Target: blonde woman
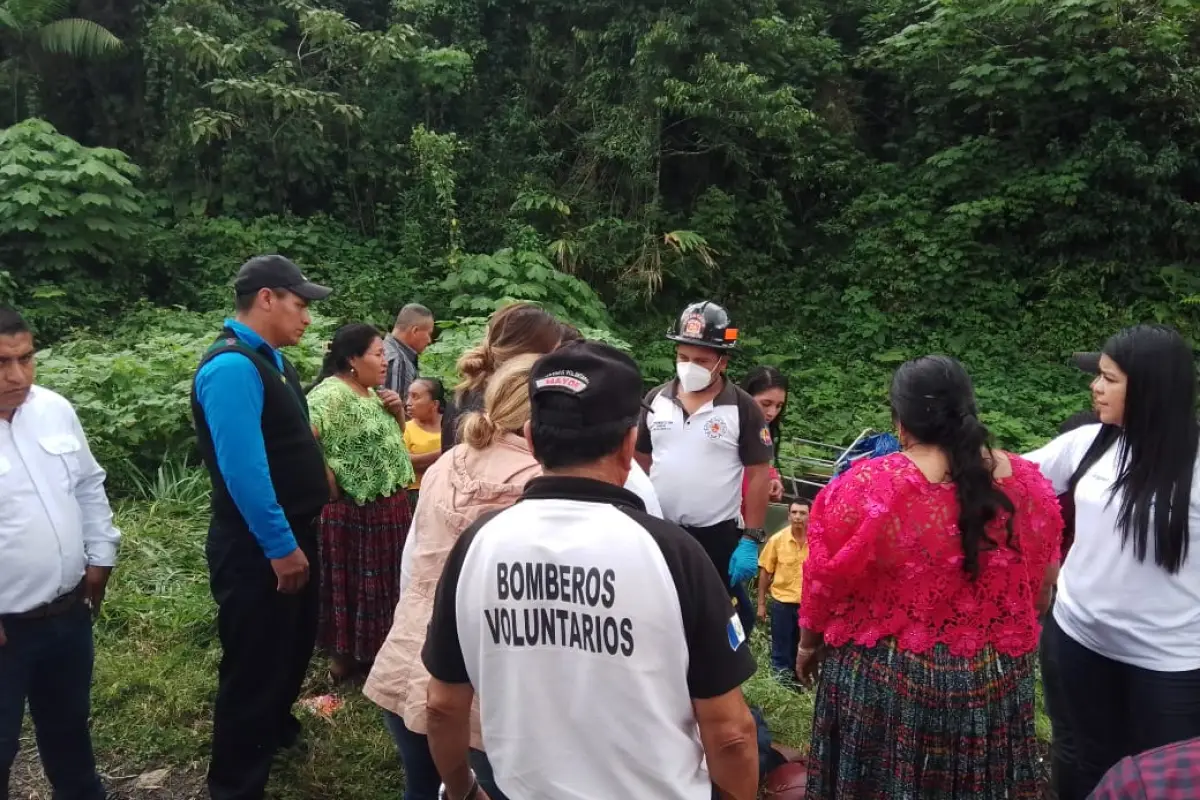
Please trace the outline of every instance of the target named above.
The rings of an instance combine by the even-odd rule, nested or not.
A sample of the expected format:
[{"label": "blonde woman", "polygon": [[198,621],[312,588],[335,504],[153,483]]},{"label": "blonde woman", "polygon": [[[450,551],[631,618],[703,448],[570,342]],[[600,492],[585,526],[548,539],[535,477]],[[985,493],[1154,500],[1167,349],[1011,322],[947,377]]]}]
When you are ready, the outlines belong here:
[{"label": "blonde woman", "polygon": [[483,342],[460,356],[457,367],[461,380],[457,386],[454,401],[448,404],[442,417],[442,451],[446,452],[461,441],[460,416],[469,412],[482,410],[484,406],[484,394],[489,381],[495,372],[512,358],[526,354],[542,355],[553,351],[568,332],[566,327],[543,309],[531,303],[517,302],[495,311],[489,320]]},{"label": "blonde woman", "polygon": [[[406,555],[407,575],[388,638],[380,651],[364,688],[365,695],[384,709],[386,724],[396,743],[405,769],[405,800],[435,800],[441,781],[428,748],[425,707],[429,677],[420,657],[437,585],[449,552],[461,533],[484,513],[512,505],[520,496],[526,483],[541,472],[521,432],[530,417],[528,378],[537,355],[525,354],[510,359],[489,380],[483,396],[483,412],[469,412],[461,421],[462,443],[452,448],[426,471],[414,518],[413,539]],[[495,800],[503,797],[496,790],[484,755],[477,711],[473,716],[471,741],[473,765],[483,788]]]}]

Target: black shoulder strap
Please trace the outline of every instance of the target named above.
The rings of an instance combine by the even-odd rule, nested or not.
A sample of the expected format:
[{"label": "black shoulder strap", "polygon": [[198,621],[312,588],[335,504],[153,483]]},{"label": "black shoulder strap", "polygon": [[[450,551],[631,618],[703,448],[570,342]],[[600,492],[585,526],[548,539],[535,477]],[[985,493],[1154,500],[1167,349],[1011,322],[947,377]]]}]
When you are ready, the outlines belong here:
[{"label": "black shoulder strap", "polygon": [[229,335],[224,335],[215,342],[206,352],[197,368],[197,371],[214,358],[227,352],[239,352],[246,356],[260,368],[265,368],[277,374],[282,374],[277,366],[268,359],[260,352],[247,345],[230,332],[226,331]]},{"label": "black shoulder strap", "polygon": [[307,402],[306,393],[300,376],[294,365],[285,357],[283,357],[283,376],[289,388],[296,397],[300,405],[306,419],[310,418],[310,413]]},{"label": "black shoulder strap", "polygon": [[258,369],[263,377],[265,391],[265,381],[271,376],[277,376],[295,398],[301,412],[305,419],[309,419],[309,412],[298,373],[286,358],[282,358],[284,366],[282,372],[274,362],[274,358],[269,358],[260,351],[250,347],[236,336],[230,329],[225,328],[221,335],[206,352],[197,368],[197,375],[202,367],[214,358],[228,352],[237,352],[247,357]]}]

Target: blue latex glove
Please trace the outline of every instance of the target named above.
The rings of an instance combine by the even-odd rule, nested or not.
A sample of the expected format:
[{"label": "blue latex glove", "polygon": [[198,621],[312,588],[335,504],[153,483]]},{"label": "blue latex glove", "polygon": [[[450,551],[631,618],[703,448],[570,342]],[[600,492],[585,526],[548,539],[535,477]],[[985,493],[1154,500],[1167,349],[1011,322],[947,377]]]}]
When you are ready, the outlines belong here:
[{"label": "blue latex glove", "polygon": [[730,586],[737,586],[745,583],[757,574],[759,553],[757,543],[743,536],[739,542],[730,560],[729,571]]}]

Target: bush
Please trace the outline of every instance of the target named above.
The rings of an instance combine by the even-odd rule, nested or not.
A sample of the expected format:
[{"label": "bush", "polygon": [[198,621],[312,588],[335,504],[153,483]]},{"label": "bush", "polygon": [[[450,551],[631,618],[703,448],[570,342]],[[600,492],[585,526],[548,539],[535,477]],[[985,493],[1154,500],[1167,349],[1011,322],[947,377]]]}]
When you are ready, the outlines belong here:
[{"label": "bush", "polygon": [[559,270],[543,255],[534,251],[504,248],[493,254],[471,254],[463,257],[461,265],[447,275],[440,287],[446,293],[450,310],[459,314],[489,312],[515,301],[528,301],[537,303],[556,316],[593,329],[609,328],[610,320],[603,302],[591,287],[578,278]]},{"label": "bush", "polygon": [[236,268],[253,256],[269,253],[281,253],[301,265],[312,279],[328,284],[336,291],[320,308],[323,314],[341,320],[369,321],[390,326],[395,313],[406,303],[426,301],[429,290],[424,287],[441,276],[424,274],[376,239],[363,239],[339,223],[321,216],[304,219],[271,216],[245,222],[230,218],[187,217],[160,231],[151,243],[146,271],[158,277],[149,282],[150,299],[161,304],[176,304],[200,311],[229,305]]},{"label": "bush", "polygon": [[[159,469],[168,461],[176,465],[196,462],[195,437],[190,414],[191,381],[198,361],[220,331],[223,315],[147,306],[135,308],[111,328],[83,331],[39,352],[37,359],[38,383],[64,395],[75,405],[95,456],[110,473],[110,488],[117,494],[145,494],[163,479]],[[486,318],[441,320],[442,336],[422,355],[421,373],[442,378],[451,389],[457,381],[455,365],[460,354],[482,339]],[[326,344],[339,323],[327,316],[317,316],[301,344],[286,351],[306,382],[314,378],[320,366]],[[606,331],[584,327],[584,336],[600,339],[628,350],[630,345]]]},{"label": "bush", "polygon": [[[437,324],[440,330],[438,338],[422,355],[420,361],[420,371],[423,376],[439,378],[443,383],[448,393],[452,393],[459,380],[456,365],[459,356],[482,341],[486,329],[487,317],[468,317],[456,319],[439,320]],[[632,350],[629,343],[607,330],[583,326],[579,329],[585,338],[603,341],[628,352]]]},{"label": "bush", "polygon": [[[132,493],[168,459],[193,461],[195,437],[190,415],[191,378],[204,351],[214,341],[220,329],[222,316],[167,309],[142,308],[128,315],[111,334],[80,333],[38,353],[38,382],[64,395],[75,405],[95,456],[110,473],[110,491],[118,495]],[[301,344],[287,352],[306,380],[316,374],[333,322],[318,317]]]},{"label": "bush", "polygon": [[103,311],[137,289],[137,277],[126,258],[129,246],[141,232],[142,194],[133,184],[140,172],[120,150],[84,147],[43,120],[30,119],[0,131],[0,280],[0,296],[21,304],[30,323],[44,335],[53,336],[73,325],[85,324],[103,316]]}]

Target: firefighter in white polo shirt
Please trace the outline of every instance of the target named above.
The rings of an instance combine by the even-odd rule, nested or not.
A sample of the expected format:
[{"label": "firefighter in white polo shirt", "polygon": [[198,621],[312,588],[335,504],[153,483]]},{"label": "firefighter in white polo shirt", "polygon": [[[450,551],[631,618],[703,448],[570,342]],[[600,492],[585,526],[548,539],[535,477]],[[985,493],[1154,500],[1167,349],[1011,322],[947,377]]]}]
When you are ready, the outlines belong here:
[{"label": "firefighter in white polo shirt", "polygon": [[[637,460],[648,471],[662,507],[664,518],[688,530],[703,546],[719,571],[729,577],[730,594],[737,602],[739,616],[747,631],[753,626],[754,609],[744,585],[757,571],[757,548],[763,541],[769,489],[769,465],[774,455],[772,439],[763,414],[753,398],[725,377],[729,356],[736,346],[738,333],[724,308],[708,300],[687,306],[666,338],[676,343],[678,377],[648,393],[637,439]],[[745,520],[741,518],[743,472],[748,477],[745,504]]]},{"label": "firefighter in white polo shirt", "polygon": [[754,721],[739,687],[756,672],[749,645],[725,592],[725,581],[693,538],[677,526],[646,513],[639,497],[624,489],[634,452],[642,389],[641,371],[629,356],[598,342],[575,342],[542,357],[532,368],[526,439],[543,470],[512,507],[485,515],[463,533],[448,555],[438,587],[422,658],[432,677],[427,696],[429,746],[450,800],[486,800],[468,762],[472,703],[478,692],[482,737],[499,790],[514,800],[600,798],[616,800],[750,800],[756,796],[760,757]]}]

